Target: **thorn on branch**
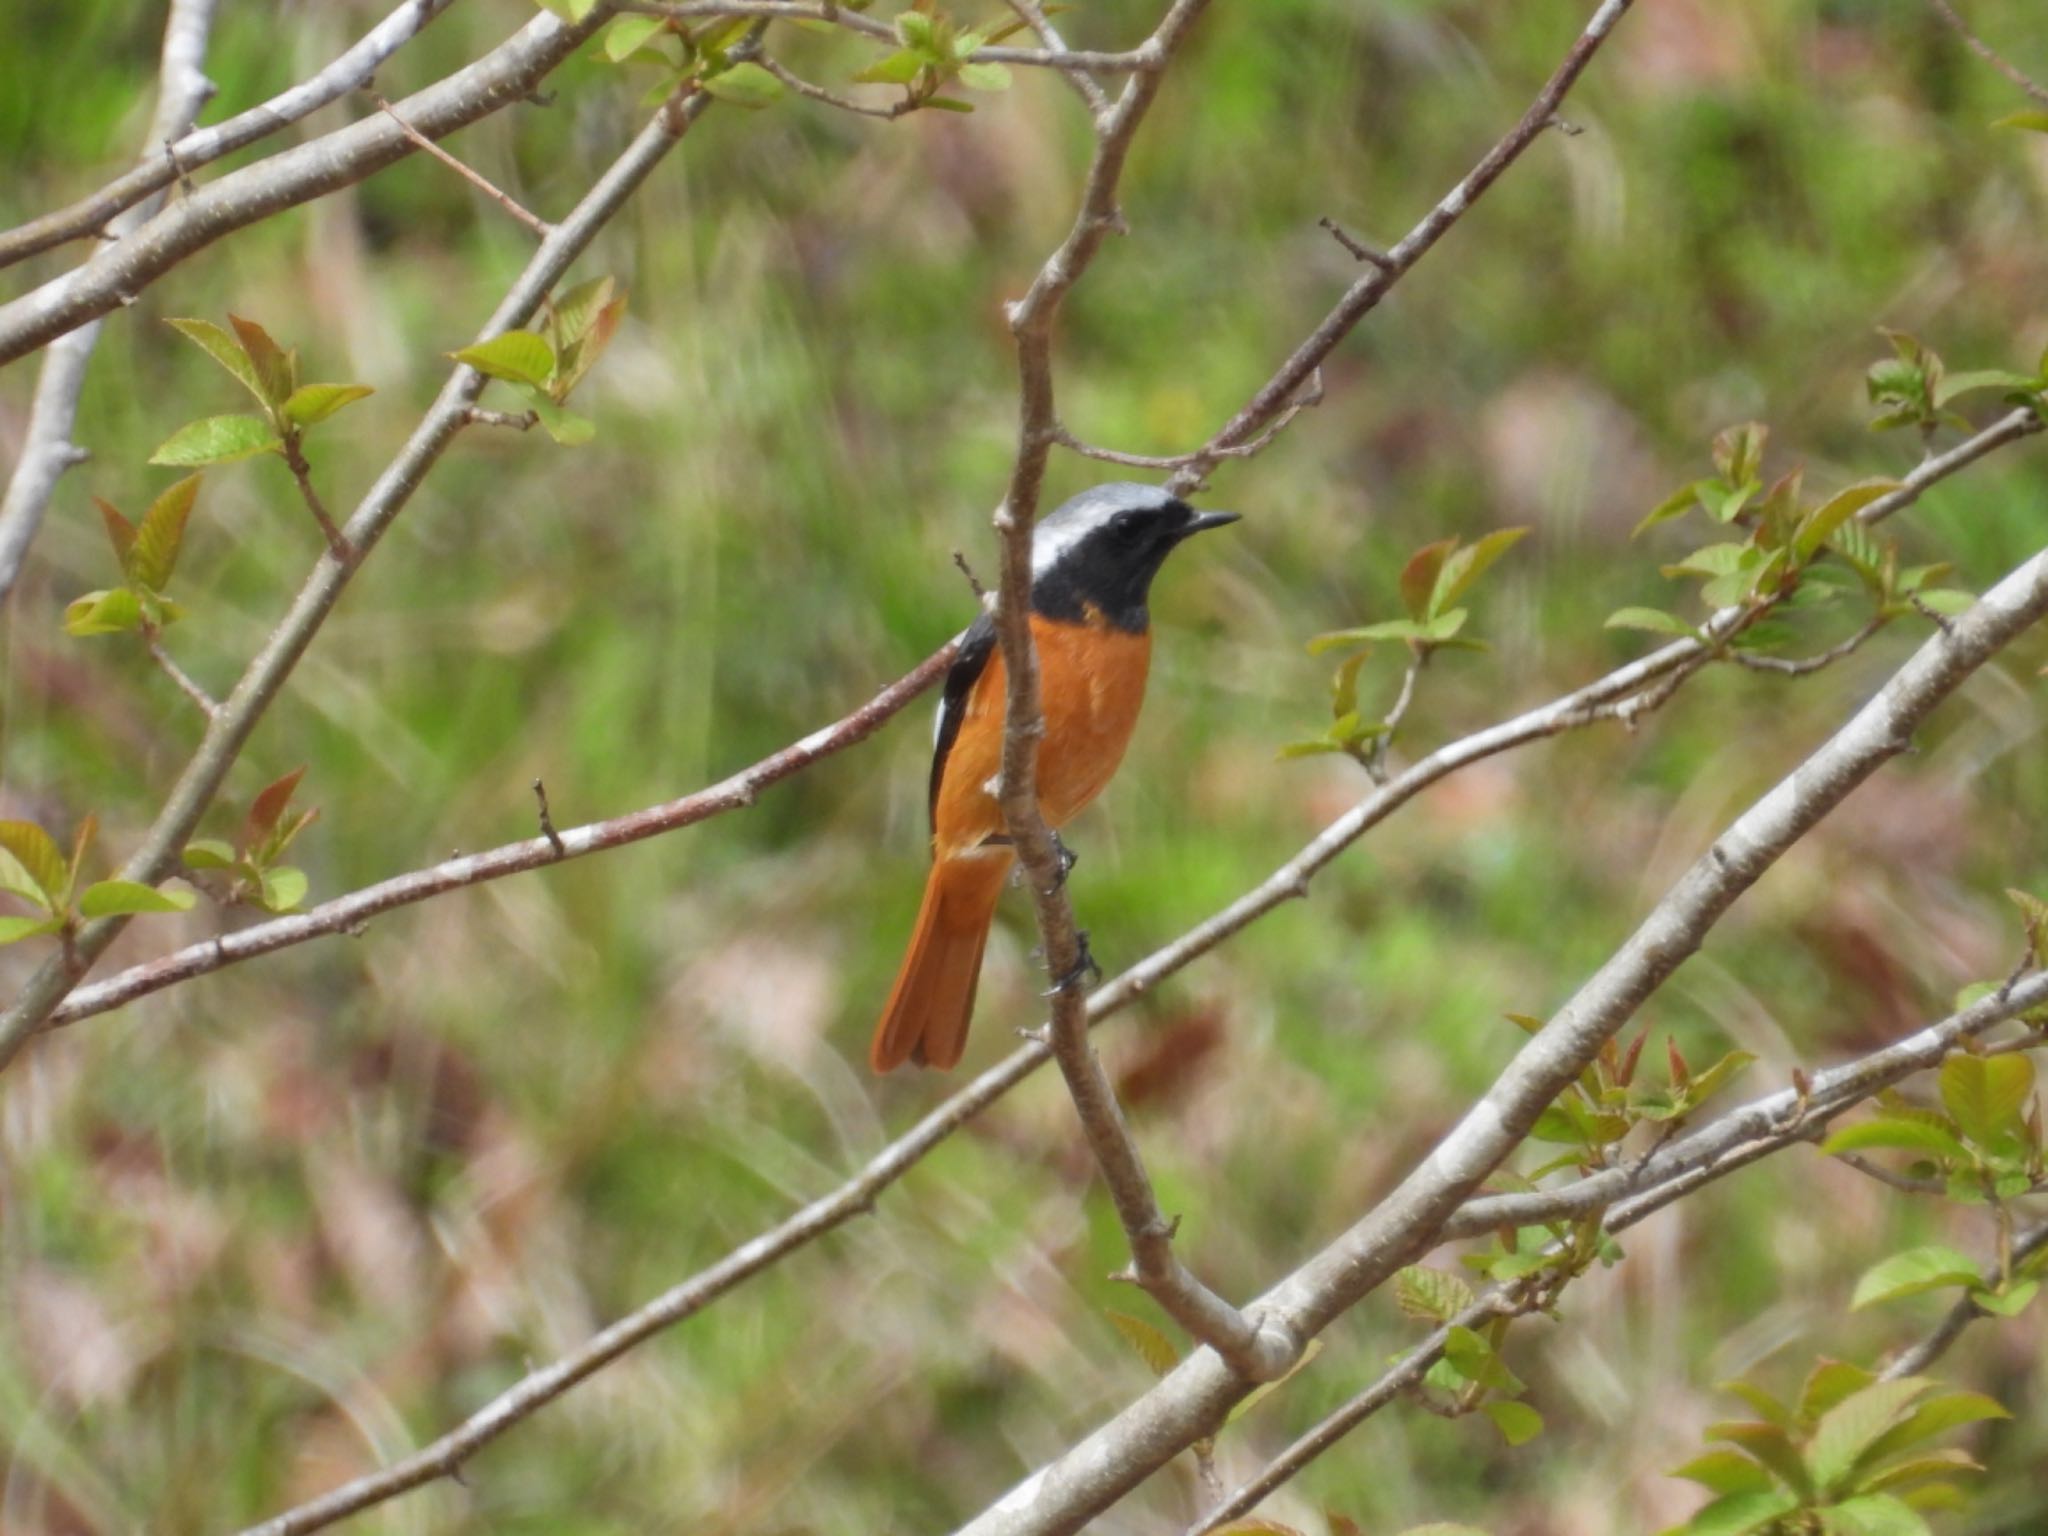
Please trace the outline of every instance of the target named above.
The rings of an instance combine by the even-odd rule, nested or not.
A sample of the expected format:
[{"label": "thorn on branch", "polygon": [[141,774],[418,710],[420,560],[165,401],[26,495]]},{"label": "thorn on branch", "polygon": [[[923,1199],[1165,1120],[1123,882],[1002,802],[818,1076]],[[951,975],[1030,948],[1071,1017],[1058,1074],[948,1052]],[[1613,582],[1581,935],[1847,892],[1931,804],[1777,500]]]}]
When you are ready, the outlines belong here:
[{"label": "thorn on branch", "polygon": [[1947,637],[1953,638],[1954,626],[1952,621],[1926,603],[1920,594],[1914,593],[1908,596],[1908,601],[1915,611],[1931,622]]},{"label": "thorn on branch", "polygon": [[558,858],[566,857],[568,852],[553,822],[543,779],[537,776],[532,782],[532,789],[536,798],[539,824],[542,832]]},{"label": "thorn on branch", "polygon": [[1378,249],[1359,240],[1329,216],[1322,216],[1318,222],[1320,227],[1327,231],[1355,259],[1372,265],[1383,271],[1392,272],[1394,265],[1390,257]]}]

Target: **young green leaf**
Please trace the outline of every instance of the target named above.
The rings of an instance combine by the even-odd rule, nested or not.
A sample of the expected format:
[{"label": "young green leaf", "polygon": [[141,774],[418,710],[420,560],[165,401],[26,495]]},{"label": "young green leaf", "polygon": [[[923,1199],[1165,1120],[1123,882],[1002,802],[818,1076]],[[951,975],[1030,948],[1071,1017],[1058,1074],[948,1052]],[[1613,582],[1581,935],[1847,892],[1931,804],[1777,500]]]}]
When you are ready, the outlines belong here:
[{"label": "young green leaf", "polygon": [[1011,71],[1001,63],[982,63],[970,62],[961,65],[958,72],[960,83],[968,88],[988,92],[1000,92],[1008,90],[1012,83]]},{"label": "young green leaf", "polygon": [[129,574],[134,583],[156,592],[166,586],[175,568],[187,523],[202,477],[195,473],[175,482],[152,503],[136,533],[129,561]]},{"label": "young green leaf", "polygon": [[1476,583],[1497,560],[1529,533],[1527,527],[1512,527],[1493,531],[1469,545],[1454,549],[1443,562],[1428,603],[1428,613],[1432,616],[1443,614],[1452,608]]},{"label": "young green leaf", "polygon": [[1979,1281],[1978,1266],[1964,1254],[1943,1245],[1928,1245],[1897,1253],[1871,1267],[1858,1281],[1851,1302],[1852,1311],[1884,1301],[1893,1300],[1953,1286],[1971,1287]]},{"label": "young green leaf", "polygon": [[266,419],[250,414],[234,414],[205,418],[186,424],[156,449],[149,460],[152,464],[177,467],[213,465],[239,461],[282,449],[282,441]]},{"label": "young green leaf", "polygon": [[237,861],[236,852],[229,843],[217,839],[196,839],[185,847],[181,858],[187,867],[198,870],[218,870],[232,867]]},{"label": "young green leaf", "polygon": [[2048,133],[2048,111],[2036,110],[2027,110],[2006,115],[1994,120],[1991,127]]},{"label": "young green leaf", "polygon": [[531,331],[513,330],[450,354],[453,359],[491,377],[544,388],[555,373],[556,360],[554,351],[546,339]]},{"label": "young green leaf", "polygon": [[595,436],[596,426],[590,419],[565,410],[543,394],[536,394],[528,398],[528,404],[552,439],[563,446],[579,446],[590,441]]},{"label": "young green leaf", "polygon": [[1685,638],[1700,638],[1700,633],[1696,627],[1665,611],[1644,607],[1625,607],[1614,612],[1605,621],[1604,628],[1633,630]]},{"label": "young green leaf", "polygon": [[71,865],[55,842],[41,826],[26,821],[0,820],[0,845],[26,874],[46,905],[53,910],[60,910],[66,903],[72,880]]},{"label": "young green leaf", "polygon": [[1419,623],[1431,617],[1431,598],[1436,589],[1446,561],[1460,541],[1454,537],[1433,542],[1415,551],[1405,564],[1398,578],[1398,586],[1404,605],[1412,619]]},{"label": "young green leaf", "polygon": [[1169,1338],[1158,1328],[1145,1320],[1114,1310],[1104,1312],[1112,1325],[1155,1375],[1163,1378],[1179,1364],[1179,1353]]},{"label": "young green leaf", "polygon": [[1712,446],[1713,460],[1724,481],[1731,486],[1740,486],[1759,479],[1764,449],[1769,436],[1768,425],[1752,421],[1727,428],[1715,436]]},{"label": "young green leaf", "polygon": [[371,386],[356,384],[312,383],[298,387],[283,402],[281,409],[284,418],[293,425],[303,429],[324,420],[347,406],[373,393]]},{"label": "young green leaf", "polygon": [[782,98],[785,92],[782,82],[759,64],[748,61],[742,61],[703,81],[703,89],[712,96],[733,105],[750,109],[766,108]]},{"label": "young green leaf", "polygon": [[1822,1143],[1821,1150],[1828,1155],[1875,1149],[1893,1149],[1924,1152],[1938,1158],[1967,1161],[1970,1154],[1953,1133],[1943,1127],[1926,1121],[1889,1115],[1883,1115],[1836,1131]]},{"label": "young green leaf", "polygon": [[1492,1421],[1510,1447],[1518,1447],[1539,1435],[1544,1427],[1542,1415],[1527,1403],[1510,1399],[1493,1399],[1482,1404],[1481,1409]]},{"label": "young green leaf", "polygon": [[606,57],[614,63],[622,62],[664,30],[666,23],[661,17],[632,14],[616,17],[605,31],[602,47]]},{"label": "young green leaf", "polygon": [[197,319],[172,318],[167,323],[205,350],[215,361],[240,383],[261,403],[267,404],[262,383],[252,362],[240,343],[224,329],[209,321]]},{"label": "young green leaf", "polygon": [[2022,1053],[1988,1058],[1957,1052],[1943,1061],[1938,1082],[1943,1104],[1967,1136],[1981,1144],[1989,1142],[2009,1126],[2015,1125],[2034,1087],[2035,1075],[2031,1060]]},{"label": "young green leaf", "polygon": [[573,24],[580,23],[593,8],[596,0],[536,0],[537,4],[563,21]]},{"label": "young green leaf", "polygon": [[103,522],[123,573],[130,574],[130,560],[136,532],[134,525],[111,504],[100,498],[93,498],[102,515]]},{"label": "young green leaf", "polygon": [[230,313],[229,321],[254,371],[260,398],[269,406],[280,406],[295,388],[296,361],[293,355],[280,348],[261,325]]},{"label": "young green leaf", "polygon": [[852,76],[854,83],[911,84],[924,69],[927,61],[921,54],[906,50],[891,53],[861,69]]},{"label": "young green leaf", "polygon": [[191,892],[160,889],[129,880],[111,879],[89,885],[79,897],[79,911],[82,916],[90,918],[184,911],[192,908],[196,899]]},{"label": "young green leaf", "polygon": [[1913,1401],[1928,1392],[1930,1383],[1920,1378],[1907,1377],[1894,1380],[1880,1380],[1838,1403],[1818,1419],[1805,1459],[1816,1487],[1829,1491],[1840,1489],[1863,1455],[1881,1435],[1904,1418]]},{"label": "young green leaf", "polygon": [[1795,552],[1801,561],[1812,559],[1843,524],[1873,502],[1900,489],[1900,482],[1880,479],[1861,482],[1838,492],[1808,515],[1801,523],[1795,538]]},{"label": "young green leaf", "polygon": [[302,902],[308,891],[308,878],[300,868],[287,865],[279,865],[262,870],[260,901],[265,908],[274,913],[283,913],[293,910]]},{"label": "young green leaf", "polygon": [[78,637],[129,632],[139,629],[143,618],[142,606],[135,592],[127,587],[90,592],[67,604],[63,625],[66,633]]},{"label": "young green leaf", "polygon": [[1472,1305],[1476,1297],[1470,1287],[1462,1278],[1451,1272],[1419,1266],[1408,1266],[1396,1275],[1396,1302],[1401,1311],[1409,1317],[1428,1321],[1447,1322]]}]

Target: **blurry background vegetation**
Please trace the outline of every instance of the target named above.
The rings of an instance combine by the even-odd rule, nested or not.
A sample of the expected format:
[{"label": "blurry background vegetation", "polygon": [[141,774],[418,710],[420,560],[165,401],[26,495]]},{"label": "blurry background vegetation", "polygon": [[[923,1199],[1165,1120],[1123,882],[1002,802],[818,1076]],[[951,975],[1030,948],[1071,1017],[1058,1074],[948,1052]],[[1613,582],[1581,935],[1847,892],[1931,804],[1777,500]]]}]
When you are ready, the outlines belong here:
[{"label": "blurry background vegetation", "polygon": [[[401,1454],[589,1331],[820,1192],[953,1085],[925,1075],[871,1080],[861,1057],[923,879],[923,710],[735,814],[664,840],[454,896],[93,1020],[33,1049],[0,1090],[0,1529],[30,1533],[223,1530]],[[1315,631],[1393,615],[1398,562],[1426,539],[1530,523],[1474,618],[1495,650],[1433,665],[1405,740],[1410,751],[1587,680],[1642,645],[1599,624],[1614,606],[1674,600],[1655,564],[1683,535],[1625,538],[1727,423],[1759,416],[1822,486],[1910,466],[1910,434],[1870,435],[1859,381],[1883,323],[1915,331],[1958,367],[2030,367],[2048,340],[2048,139],[1988,127],[2021,103],[1915,0],[1642,0],[1547,136],[1339,354],[1325,402],[1264,457],[1219,471],[1210,500],[1249,515],[1166,573],[1148,716],[1118,785],[1074,831],[1079,913],[1113,972],[1236,896],[1366,787],[1346,760],[1275,761],[1328,717]],[[628,327],[580,396],[600,434],[580,451],[502,432],[468,433],[371,560],[250,747],[216,820],[297,763],[324,818],[296,847],[319,897],[530,832],[536,774],[565,826],[682,793],[842,714],[971,616],[954,548],[993,574],[988,522],[1013,441],[1012,360],[998,315],[1069,220],[1087,136],[1057,81],[1027,73],[975,112],[876,124],[808,103],[712,112],[581,266],[631,286]],[[1503,1011],[1549,1012],[1726,820],[1833,727],[1919,637],[1903,623],[1845,665],[1805,681],[1714,671],[1633,736],[1611,727],[1480,766],[1410,808],[1278,914],[1161,989],[1104,1034],[1193,1266],[1229,1295],[1251,1295],[1385,1190],[1515,1049]],[[871,1532],[944,1529],[1141,1390],[1149,1378],[1102,1315],[1147,1304],[1104,1279],[1124,1250],[1050,1074],[951,1141],[858,1225],[787,1262],[530,1422],[444,1485],[356,1521],[361,1532]],[[1067,310],[1062,411],[1083,436],[1146,452],[1192,447],[1268,373],[1353,273],[1317,216],[1392,240],[1519,114],[1590,9],[1584,0],[1267,0],[1212,8],[1138,143],[1118,239]],[[528,253],[529,236],[441,167],[419,157],[189,261],[106,326],[82,409],[93,462],[67,478],[6,621],[4,811],[65,831],[89,810],[125,853],[198,736],[193,711],[126,641],[66,639],[61,605],[112,574],[91,493],[136,510],[174,476],[143,461],[179,422],[242,404],[162,317],[252,315],[305,354],[308,374],[378,387],[312,444],[330,506],[353,503]],[[1845,1315],[1854,1274],[1912,1238],[1985,1247],[1982,1217],[1906,1201],[1805,1151],[1749,1171],[1661,1216],[1509,1349],[1552,1428],[1514,1453],[1482,1422],[1387,1414],[1267,1507],[1285,1519],[1334,1505],[1372,1531],[1461,1516],[1509,1536],[1657,1530],[1698,1502],[1671,1478],[1741,1370],[1786,1387],[1821,1353],[1867,1362],[1933,1321],[1939,1298]],[[2048,786],[2037,637],[1976,679],[1909,760],[1887,770],[1750,896],[1645,1016],[1700,1058],[1736,1043],[1763,1056],[1744,1089],[1903,1031],[2015,953],[2005,885],[2043,887]],[[58,205],[127,162],[145,122],[163,7],[129,0],[9,0],[0,55],[0,225]],[[280,464],[211,471],[177,583],[192,611],[172,649],[216,689],[237,675],[318,549]],[[451,146],[545,215],[564,211],[637,120],[638,82],[589,55]],[[1968,1532],[2048,1529],[2041,1306],[1972,1335],[1944,1368],[2010,1403]],[[1911,558],[1951,558],[1980,587],[2041,542],[2048,456],[2024,445],[1941,487],[1899,524]],[[218,118],[302,77],[383,13],[383,0],[226,0],[209,55]],[[1224,1476],[1249,1471],[1418,1333],[1380,1299],[1334,1330],[1319,1361],[1224,1438]],[[991,952],[969,1069],[1039,1016],[1027,905],[1009,901]],[[384,70],[393,98],[479,53],[529,14],[523,0],[465,0]],[[2048,50],[2032,0],[1975,0],[1972,20],[2040,75]],[[1122,46],[1149,27],[1153,3],[1083,0],[1063,21],[1077,45]],[[1183,1466],[1096,1527],[1156,1532],[1193,1508]],[[135,924],[108,965],[210,932],[206,905]],[[835,38],[801,38],[790,61],[840,82],[868,56]],[[0,452],[19,443],[33,367],[0,374]],[[1102,476],[1063,457],[1055,496]]]}]

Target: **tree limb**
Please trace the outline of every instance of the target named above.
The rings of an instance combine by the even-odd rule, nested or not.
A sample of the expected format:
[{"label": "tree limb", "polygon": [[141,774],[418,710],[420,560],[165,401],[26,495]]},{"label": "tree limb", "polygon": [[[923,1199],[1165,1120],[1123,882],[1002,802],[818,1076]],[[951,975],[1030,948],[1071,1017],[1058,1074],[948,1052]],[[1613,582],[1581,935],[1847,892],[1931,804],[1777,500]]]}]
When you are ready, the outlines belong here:
[{"label": "tree limb", "polygon": [[[70,440],[89,362],[98,338],[97,322],[71,334],[45,358],[38,376],[22,450],[0,506],[0,604],[10,595],[60,477],[88,455]],[[158,96],[148,132],[148,145],[168,144],[185,131],[216,89],[202,71],[205,52],[218,0],[173,0],[160,55]],[[118,239],[152,217],[163,201],[160,187],[116,220],[111,231]],[[145,151],[145,164],[155,159]]]},{"label": "tree limb", "polygon": [[[29,353],[82,324],[129,302],[176,264],[232,231],[360,180],[414,152],[415,146],[400,125],[379,113],[234,172],[197,191],[66,274],[0,307],[0,366]],[[543,10],[505,43],[462,70],[396,104],[408,125],[434,139],[520,100],[610,18],[609,0],[600,0],[583,22],[569,26]]]}]

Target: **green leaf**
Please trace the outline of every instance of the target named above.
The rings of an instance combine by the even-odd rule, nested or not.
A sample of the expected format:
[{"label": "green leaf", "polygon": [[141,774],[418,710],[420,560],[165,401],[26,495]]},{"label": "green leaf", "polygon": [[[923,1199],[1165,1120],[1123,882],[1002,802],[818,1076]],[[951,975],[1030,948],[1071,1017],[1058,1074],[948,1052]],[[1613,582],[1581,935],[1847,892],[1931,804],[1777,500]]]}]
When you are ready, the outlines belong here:
[{"label": "green leaf", "polygon": [[31,937],[61,932],[64,925],[62,918],[50,917],[0,916],[0,945],[12,944]]},{"label": "green leaf", "polygon": [[135,537],[135,527],[120,511],[103,499],[94,496],[95,503],[100,511],[110,541],[124,574],[129,573],[129,564]]},{"label": "green leaf", "polygon": [[529,398],[529,403],[543,427],[554,441],[563,446],[579,446],[593,439],[597,428],[593,420],[565,410],[543,394]]},{"label": "green leaf", "polygon": [[927,52],[934,51],[935,43],[932,17],[913,11],[907,11],[895,17],[895,25],[898,36],[907,47]]},{"label": "green leaf", "polygon": [[1482,1403],[1481,1409],[1492,1421],[1510,1447],[1518,1447],[1539,1435],[1544,1427],[1542,1415],[1534,1408],[1521,1401],[1509,1399],[1497,1399]]},{"label": "green leaf", "polygon": [[1732,1050],[1711,1065],[1694,1075],[1683,1094],[1685,1108],[1690,1109],[1703,1104],[1756,1061],[1755,1054],[1742,1050]]},{"label": "green leaf", "polygon": [[554,351],[546,339],[530,331],[513,330],[450,354],[453,359],[466,364],[487,376],[544,388],[555,373],[556,360]]},{"label": "green leaf", "polygon": [[1324,738],[1315,738],[1286,743],[1278,749],[1277,756],[1279,760],[1290,760],[1344,752],[1345,748],[1337,742]]},{"label": "green leaf", "polygon": [[1869,1451],[1871,1462],[1909,1450],[1952,1430],[1975,1422],[2011,1418],[2010,1412],[1994,1399],[1975,1391],[1953,1391],[1940,1394],[1921,1403],[1899,1424],[1890,1430]]},{"label": "green leaf", "polygon": [[1814,557],[1842,525],[1872,503],[1902,488],[1899,481],[1879,479],[1860,482],[1838,492],[1809,514],[1800,524],[1794,543],[1795,552],[1802,562]]},{"label": "green leaf", "polygon": [[1454,1326],[1448,1330],[1444,1353],[1446,1360],[1469,1381],[1488,1389],[1510,1395],[1521,1393],[1524,1384],[1508,1369],[1486,1338],[1468,1327]]},{"label": "green leaf", "polygon": [[[616,288],[615,279],[608,274],[581,283],[552,299],[551,306],[557,340],[565,345],[580,340],[592,327],[602,310],[612,302]],[[628,17],[621,20],[647,19]]]},{"label": "green leaf", "polygon": [[1769,1491],[1775,1486],[1768,1473],[1758,1463],[1734,1450],[1716,1448],[1673,1470],[1669,1475],[1694,1481],[1717,1495]]},{"label": "green leaf", "polygon": [[2039,379],[2006,370],[1988,369],[1963,371],[1947,375],[1933,393],[1933,403],[1938,407],[1944,407],[1963,395],[1988,389],[2011,390],[2029,390],[2041,387]]},{"label": "green leaf", "polygon": [[2048,133],[2048,111],[2036,110],[2027,110],[2006,115],[1994,120],[1991,127]]},{"label": "green leaf", "polygon": [[605,31],[602,47],[607,58],[615,63],[624,61],[665,28],[665,20],[659,17],[634,14],[618,16]]},{"label": "green leaf", "polygon": [[1439,1322],[1448,1322],[1474,1303],[1475,1297],[1469,1285],[1455,1273],[1421,1266],[1408,1266],[1396,1275],[1396,1302],[1401,1311],[1411,1318]]},{"label": "green leaf", "polygon": [[593,8],[596,0],[536,0],[537,5],[571,24],[580,23]]},{"label": "green leaf", "polygon": [[1970,1154],[1957,1138],[1943,1127],[1922,1121],[1887,1115],[1853,1125],[1831,1134],[1821,1145],[1821,1151],[1829,1155],[1872,1149],[1896,1149],[1924,1152],[1940,1158],[1967,1161]]},{"label": "green leaf", "polygon": [[1149,1322],[1119,1311],[1107,1310],[1105,1315],[1111,1324],[1156,1376],[1163,1378],[1179,1364],[1179,1352],[1164,1332]]},{"label": "green leaf", "polygon": [[244,852],[256,849],[272,835],[306,770],[306,766],[302,765],[266,785],[253,800],[243,830],[241,846]]},{"label": "green leaf", "polygon": [[1008,67],[1000,63],[985,63],[969,62],[960,66],[958,76],[960,83],[967,88],[989,92],[1000,92],[1008,90],[1012,83],[1012,75]]},{"label": "green leaf", "polygon": [[1817,1364],[1802,1387],[1798,1410],[1800,1418],[1808,1420],[1816,1419],[1848,1397],[1870,1385],[1876,1378],[1872,1372],[1845,1362],[1834,1360],[1824,1360]]},{"label": "green leaf", "polygon": [[1748,482],[1758,480],[1764,450],[1769,434],[1769,427],[1761,422],[1751,421],[1727,428],[1715,436],[1712,446],[1712,458],[1724,481],[1731,486],[1741,486]]},{"label": "green leaf", "polygon": [[1790,1493],[1757,1491],[1733,1494],[1714,1501],[1699,1511],[1684,1525],[1666,1532],[1664,1536],[1749,1536],[1768,1528],[1776,1519],[1799,1510],[1800,1500]]},{"label": "green leaf", "polygon": [[1974,1286],[1980,1281],[1978,1265],[1964,1254],[1943,1245],[1927,1245],[1893,1255],[1868,1269],[1856,1284],[1851,1303],[1852,1312],[1866,1306],[1952,1286]]},{"label": "green leaf", "polygon": [[206,418],[187,423],[156,449],[148,462],[168,466],[201,466],[234,462],[282,449],[282,442],[267,420],[250,414],[233,414]]},{"label": "green leaf", "polygon": [[261,403],[266,403],[263,386],[253,364],[239,342],[224,329],[206,320],[174,318],[166,322],[198,345],[239,382]]},{"label": "green leaf", "polygon": [[356,384],[312,383],[298,387],[284,401],[281,408],[283,416],[294,425],[304,428],[324,420],[350,404],[375,392],[371,386]]},{"label": "green leaf", "polygon": [[961,114],[971,114],[975,109],[971,103],[951,98],[933,96],[926,99],[920,104],[924,107]]},{"label": "green leaf", "polygon": [[158,592],[166,585],[176,566],[188,518],[193,507],[202,476],[195,473],[176,482],[153,502],[138,528],[130,556],[130,579],[145,587]]},{"label": "green leaf", "polygon": [[261,904],[272,913],[283,913],[294,909],[302,902],[308,890],[308,878],[302,870],[293,866],[281,865],[263,870],[261,880]]},{"label": "green leaf", "polygon": [[1868,1448],[1904,1417],[1914,1400],[1927,1392],[1929,1385],[1924,1379],[1908,1377],[1894,1380],[1881,1380],[1847,1398],[1819,1418],[1805,1458],[1815,1484],[1823,1490],[1838,1490]]},{"label": "green leaf", "polygon": [[13,858],[51,910],[61,909],[67,899],[72,879],[70,864],[56,843],[44,829],[35,823],[15,820],[0,820],[0,847]]},{"label": "green leaf", "polygon": [[1430,602],[1448,557],[1457,546],[1458,540],[1454,537],[1433,542],[1415,551],[1408,559],[1398,577],[1398,587],[1405,607],[1412,618],[1420,623],[1432,615]]},{"label": "green leaf", "polygon": [[1674,492],[1650,511],[1633,529],[1630,537],[1636,537],[1651,527],[1683,515],[1702,503],[1704,490],[1714,486],[1715,482],[1702,480],[1691,483]]},{"label": "green leaf", "polygon": [[1473,586],[1497,560],[1529,533],[1527,527],[1513,527],[1493,531],[1471,544],[1456,549],[1444,560],[1429,600],[1428,611],[1431,617],[1445,613]]},{"label": "green leaf", "polygon": [[1610,629],[1626,629],[1689,638],[1699,638],[1699,630],[1670,613],[1652,608],[1631,606],[1617,610],[1606,619],[1603,627]]},{"label": "green leaf", "polygon": [[79,897],[79,912],[85,917],[90,918],[184,911],[195,905],[196,897],[190,892],[158,889],[142,883],[119,879],[110,879],[88,886]]},{"label": "green leaf", "polygon": [[257,381],[259,398],[271,406],[280,406],[295,388],[296,360],[278,345],[261,325],[230,313],[229,319],[243,351],[247,354]]},{"label": "green leaf", "polygon": [[764,108],[781,99],[785,92],[782,82],[756,62],[742,61],[703,81],[703,89],[712,96],[733,105],[750,109]]},{"label": "green leaf", "polygon": [[2009,1286],[1995,1291],[1980,1287],[1972,1290],[1971,1297],[1976,1305],[1986,1311],[2002,1317],[2014,1317],[2029,1306],[2039,1292],[2041,1284],[2038,1280],[2016,1281]]},{"label": "green leaf", "polygon": [[132,589],[124,587],[88,593],[67,605],[63,626],[67,634],[80,637],[134,631],[140,627],[143,615],[140,600]]},{"label": "green leaf", "polygon": [[854,74],[851,79],[856,83],[910,84],[926,66],[926,59],[918,53],[907,51],[898,51],[885,56]]},{"label": "green leaf", "polygon": [[1922,591],[1916,594],[1920,606],[1944,616],[1953,617],[1967,612],[1975,605],[1976,597],[1967,591],[1949,588],[1936,588]]},{"label": "green leaf", "polygon": [[1803,1494],[1811,1492],[1812,1484],[1805,1465],[1785,1428],[1777,1424],[1754,1421],[1725,1421],[1709,1425],[1704,1434],[1711,1440],[1724,1440],[1739,1447],[1795,1491]]},{"label": "green leaf", "polygon": [[2010,1126],[2016,1125],[2035,1084],[2033,1063],[2022,1053],[1986,1058],[1958,1052],[1944,1060],[1938,1077],[1942,1102],[1966,1136],[1983,1145]]},{"label": "green leaf", "polygon": [[1830,1531],[1843,1536],[1932,1536],[1932,1530],[1916,1511],[1896,1497],[1885,1493],[1872,1493],[1852,1498],[1831,1507],[1828,1512]]},{"label": "green leaf", "polygon": [[203,870],[218,870],[232,867],[238,861],[234,849],[226,841],[215,839],[198,839],[188,844],[183,851],[182,860],[188,868]]}]

